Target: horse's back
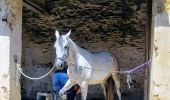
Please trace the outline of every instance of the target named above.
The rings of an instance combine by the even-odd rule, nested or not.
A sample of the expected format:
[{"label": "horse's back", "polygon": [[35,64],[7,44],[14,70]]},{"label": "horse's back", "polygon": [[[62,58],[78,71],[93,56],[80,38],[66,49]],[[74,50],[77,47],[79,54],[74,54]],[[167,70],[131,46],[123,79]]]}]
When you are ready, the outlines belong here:
[{"label": "horse's back", "polygon": [[100,59],[111,59],[115,61],[113,62],[117,62],[116,58],[111,52],[105,51],[102,51],[94,53],[95,56]]},{"label": "horse's back", "polygon": [[112,56],[111,52],[105,51],[101,51],[93,53],[94,55],[99,56]]},{"label": "horse's back", "polygon": [[94,59],[93,63],[94,62],[96,66],[94,67],[99,68],[103,68],[101,69],[106,68],[110,68],[108,69],[113,68],[115,69],[113,70],[117,70],[118,65],[117,67],[117,61],[115,56],[113,56],[113,54],[109,52],[105,51],[101,51],[99,52],[94,53],[94,57],[93,61]]}]

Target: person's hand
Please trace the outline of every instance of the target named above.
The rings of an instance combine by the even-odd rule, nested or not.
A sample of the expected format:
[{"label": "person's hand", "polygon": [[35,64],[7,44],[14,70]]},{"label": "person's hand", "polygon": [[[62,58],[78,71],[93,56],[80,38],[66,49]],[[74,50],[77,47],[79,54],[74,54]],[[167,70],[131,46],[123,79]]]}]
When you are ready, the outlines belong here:
[{"label": "person's hand", "polygon": [[80,86],[76,85],[75,86],[76,94],[80,94],[81,92]]},{"label": "person's hand", "polygon": [[76,92],[76,94],[80,94],[81,93],[81,89],[79,87]]}]

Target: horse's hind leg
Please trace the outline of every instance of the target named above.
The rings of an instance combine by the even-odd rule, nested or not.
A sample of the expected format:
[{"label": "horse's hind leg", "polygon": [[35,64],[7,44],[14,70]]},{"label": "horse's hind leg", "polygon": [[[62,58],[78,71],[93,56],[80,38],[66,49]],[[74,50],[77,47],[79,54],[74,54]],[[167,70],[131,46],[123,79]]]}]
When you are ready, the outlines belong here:
[{"label": "horse's hind leg", "polygon": [[119,100],[121,100],[121,96],[120,87],[120,79],[118,75],[120,74],[112,74],[112,77],[115,83],[117,93]]},{"label": "horse's hind leg", "polygon": [[107,100],[106,87],[106,83],[105,82],[101,84],[102,90],[103,88],[103,92],[105,99],[106,100]]}]

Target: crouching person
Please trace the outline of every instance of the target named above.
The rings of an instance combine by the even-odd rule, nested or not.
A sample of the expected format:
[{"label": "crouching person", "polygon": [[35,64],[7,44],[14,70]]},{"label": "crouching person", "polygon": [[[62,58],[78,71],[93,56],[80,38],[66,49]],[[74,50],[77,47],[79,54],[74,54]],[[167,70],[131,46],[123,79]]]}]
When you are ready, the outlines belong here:
[{"label": "crouching person", "polygon": [[62,100],[63,98],[63,97],[68,100],[74,100],[76,95],[76,89],[75,91],[74,86],[70,89],[67,91],[66,92],[66,96],[65,94],[62,98],[59,96],[59,92],[64,86],[68,80],[69,78],[66,72],[66,69],[58,69],[52,74],[52,78],[53,90],[53,99],[56,100]]}]

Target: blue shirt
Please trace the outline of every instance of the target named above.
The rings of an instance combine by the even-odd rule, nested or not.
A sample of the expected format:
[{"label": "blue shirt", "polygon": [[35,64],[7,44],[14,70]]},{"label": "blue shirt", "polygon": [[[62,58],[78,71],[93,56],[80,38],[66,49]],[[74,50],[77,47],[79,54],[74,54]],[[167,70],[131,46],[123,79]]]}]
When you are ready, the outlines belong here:
[{"label": "blue shirt", "polygon": [[58,73],[54,73],[53,76],[53,89],[56,91],[54,92],[59,92],[64,86],[69,78],[68,77],[67,73],[61,72],[56,72]]}]

